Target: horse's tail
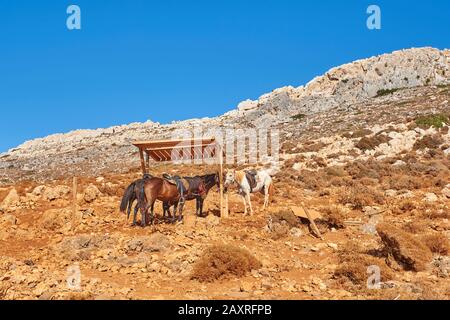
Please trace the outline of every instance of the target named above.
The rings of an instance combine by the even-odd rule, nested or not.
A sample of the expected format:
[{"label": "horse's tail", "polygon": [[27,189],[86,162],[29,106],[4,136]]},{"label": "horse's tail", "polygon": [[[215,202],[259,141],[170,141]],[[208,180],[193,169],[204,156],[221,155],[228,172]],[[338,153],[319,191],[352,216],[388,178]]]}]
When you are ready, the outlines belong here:
[{"label": "horse's tail", "polygon": [[273,183],[274,182],[272,182],[269,187],[268,193],[269,195],[269,204],[272,203],[274,197],[275,191],[275,187]]},{"label": "horse's tail", "polygon": [[134,193],[136,182],[137,181],[135,181],[128,186],[121,201],[120,207],[120,211],[124,213],[126,211],[130,204],[130,200],[134,197]]},{"label": "horse's tail", "polygon": [[140,180],[136,187],[138,205],[142,212],[144,210],[146,205],[145,186],[146,179],[141,179],[143,180]]}]

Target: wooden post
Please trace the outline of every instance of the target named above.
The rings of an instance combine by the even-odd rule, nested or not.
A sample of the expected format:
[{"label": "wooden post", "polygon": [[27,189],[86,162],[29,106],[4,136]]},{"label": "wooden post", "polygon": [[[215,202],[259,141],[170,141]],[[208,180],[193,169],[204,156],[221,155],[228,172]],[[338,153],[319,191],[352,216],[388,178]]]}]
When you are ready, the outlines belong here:
[{"label": "wooden post", "polygon": [[147,173],[146,168],[144,156],[144,152],[142,148],[139,148],[140,158],[141,162],[141,166],[143,174],[143,175]]},{"label": "wooden post", "polygon": [[72,192],[73,198],[73,217],[76,217],[77,211],[77,178],[75,177],[73,177],[73,188]]},{"label": "wooden post", "polygon": [[148,173],[148,172],[150,165],[150,156],[148,152],[147,151],[145,155],[146,169],[145,168],[146,172],[144,173]]},{"label": "wooden post", "polygon": [[225,213],[224,214],[223,201],[224,190],[223,181],[223,155],[222,146],[218,144],[219,154],[219,164],[220,168],[219,172],[220,190],[220,216],[224,218],[226,218],[227,217]]},{"label": "wooden post", "polygon": [[302,206],[311,224],[311,226],[313,230],[316,234],[321,240],[324,240],[323,237],[314,220],[310,214],[309,211],[304,204],[303,202],[302,205]]}]

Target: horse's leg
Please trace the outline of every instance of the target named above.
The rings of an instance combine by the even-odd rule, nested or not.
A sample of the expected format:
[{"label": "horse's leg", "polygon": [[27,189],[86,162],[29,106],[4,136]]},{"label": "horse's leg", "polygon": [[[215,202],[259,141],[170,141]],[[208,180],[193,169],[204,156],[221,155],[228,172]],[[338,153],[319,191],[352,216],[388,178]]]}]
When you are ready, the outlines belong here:
[{"label": "horse's leg", "polygon": [[179,214],[177,219],[174,220],[177,221],[182,221],[183,217],[183,211],[185,202],[184,201],[180,203],[179,206],[179,212],[178,212]]},{"label": "horse's leg", "polygon": [[242,197],[242,198],[244,205],[244,215],[247,215],[247,204],[245,195],[241,195]]},{"label": "horse's leg", "polygon": [[139,204],[136,204],[135,209],[134,207],[133,223],[132,225],[135,226],[137,225],[137,216],[139,209]]},{"label": "horse's leg", "polygon": [[246,197],[249,205],[250,211],[250,215],[253,216],[254,212],[253,214],[253,210],[251,202],[250,193],[247,193]]},{"label": "horse's leg", "polygon": [[198,196],[196,199],[196,216],[200,216],[201,215],[200,204],[200,199]]},{"label": "horse's leg", "polygon": [[200,198],[200,216],[203,216],[203,209],[204,199],[202,198]]},{"label": "horse's leg", "polygon": [[264,200],[264,204],[263,209],[266,210],[264,209],[268,208],[269,196],[269,186],[266,185],[264,188],[264,193],[265,197]]}]

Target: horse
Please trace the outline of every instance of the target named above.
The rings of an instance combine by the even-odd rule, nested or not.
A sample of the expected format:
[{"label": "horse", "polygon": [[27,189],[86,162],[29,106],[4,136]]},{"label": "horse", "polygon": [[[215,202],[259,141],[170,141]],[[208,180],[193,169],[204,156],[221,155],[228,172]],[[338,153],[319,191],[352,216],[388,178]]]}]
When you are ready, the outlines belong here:
[{"label": "horse", "polygon": [[[201,176],[191,177],[182,178],[189,182],[194,189],[199,189],[199,192],[190,194],[188,194],[185,198],[186,201],[196,200],[196,215],[200,217],[203,216],[203,208],[204,202],[209,192],[215,185],[220,189],[220,183],[219,176],[216,172],[216,174],[210,174]],[[177,212],[178,203],[174,203],[174,212]]]},{"label": "horse", "polygon": [[225,172],[225,180],[224,185],[225,189],[226,189],[235,182],[239,188],[238,192],[242,197],[244,204],[244,215],[247,215],[247,202],[250,209],[250,215],[253,215],[253,210],[250,197],[250,194],[260,192],[265,195],[263,210],[269,207],[271,198],[273,196],[274,190],[273,181],[267,170],[249,170],[245,171],[233,170],[229,170]]},{"label": "horse", "polygon": [[[142,179],[139,179],[131,183],[127,188],[121,201],[120,207],[120,211],[124,213],[127,211],[127,219],[129,219],[134,202],[139,198],[140,194],[140,190],[142,190],[145,180],[153,178],[153,176],[149,174],[145,174]],[[139,200],[134,209],[133,222],[133,226],[137,225],[137,214],[139,209],[144,210],[144,207],[140,206]],[[170,218],[171,217],[170,210],[170,203],[163,203],[163,217],[165,218],[167,212]]]},{"label": "horse", "polygon": [[145,181],[138,193],[138,203],[141,208],[142,219],[140,224],[144,227],[146,224],[146,214],[151,207],[151,212],[150,217],[153,224],[154,215],[153,208],[156,200],[162,201],[164,204],[164,211],[172,206],[175,206],[173,221],[177,221],[176,213],[178,208],[178,220],[182,220],[182,214],[184,206],[184,201],[197,200],[197,207],[196,214],[202,214],[203,202],[209,191],[214,185],[219,184],[218,174],[193,177],[184,177],[180,179],[185,181],[188,185],[185,194],[181,195],[177,186],[166,179],[154,177]]},{"label": "horse", "polygon": [[[138,194],[143,185],[145,180],[153,178],[153,176],[149,174],[145,174],[142,179],[139,179],[131,183],[127,188],[122,198],[120,206],[120,212],[126,213],[124,212],[127,211],[127,219],[129,219],[134,202],[138,199]],[[136,218],[139,207],[137,204],[134,209],[133,225],[136,225]]]}]

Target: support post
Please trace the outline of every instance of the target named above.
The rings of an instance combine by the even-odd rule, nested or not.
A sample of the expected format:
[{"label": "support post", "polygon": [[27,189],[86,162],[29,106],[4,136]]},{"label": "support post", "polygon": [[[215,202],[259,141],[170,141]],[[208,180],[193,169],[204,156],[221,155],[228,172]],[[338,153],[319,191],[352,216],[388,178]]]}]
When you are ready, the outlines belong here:
[{"label": "support post", "polygon": [[145,155],[146,170],[145,174],[146,172],[147,174],[150,167],[150,156],[148,152],[146,152]]},{"label": "support post", "polygon": [[141,166],[143,174],[144,176],[147,173],[146,168],[144,156],[144,152],[142,148],[139,148],[140,158],[141,162]]},{"label": "support post", "polygon": [[228,206],[227,206],[224,211],[224,190],[223,171],[223,152],[222,145],[219,145],[219,159],[220,171],[219,169],[220,175],[219,179],[220,181],[220,213],[221,217],[226,218],[228,218]]}]

